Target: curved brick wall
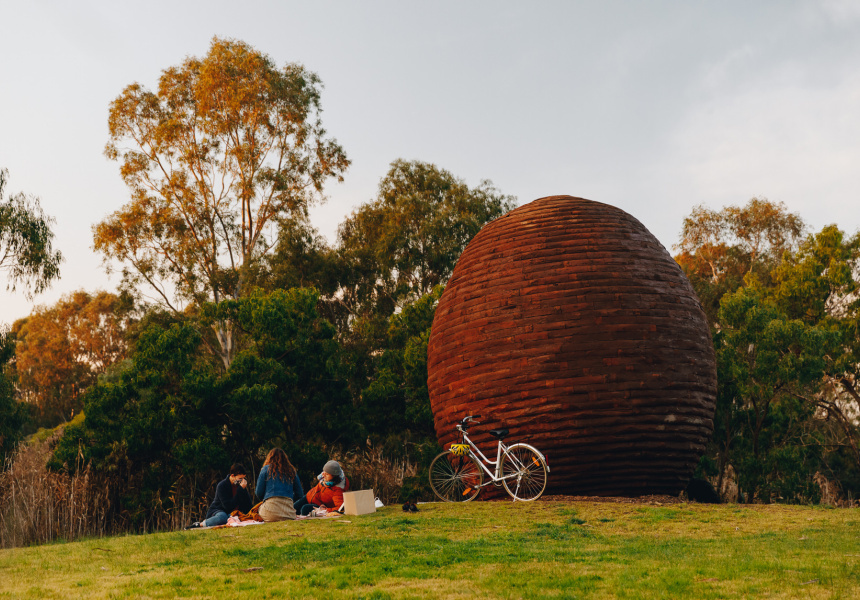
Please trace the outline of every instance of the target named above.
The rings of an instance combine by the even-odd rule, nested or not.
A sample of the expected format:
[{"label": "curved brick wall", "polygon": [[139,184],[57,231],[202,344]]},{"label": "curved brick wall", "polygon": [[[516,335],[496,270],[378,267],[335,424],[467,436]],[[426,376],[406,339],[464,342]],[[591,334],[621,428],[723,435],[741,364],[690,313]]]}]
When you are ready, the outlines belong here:
[{"label": "curved brick wall", "polygon": [[509,441],[526,439],[548,455],[551,468],[549,492],[608,495],[675,494],[683,489],[711,433],[716,391],[715,358],[706,319],[691,285],[666,250],[642,224],[619,208],[565,195],[532,201],[484,227],[463,252],[436,310],[428,350],[428,383],[437,436],[443,445],[454,441],[452,426],[466,414],[482,414],[484,423],[474,429],[474,438],[485,453],[495,445],[486,431],[497,426],[510,428]]}]

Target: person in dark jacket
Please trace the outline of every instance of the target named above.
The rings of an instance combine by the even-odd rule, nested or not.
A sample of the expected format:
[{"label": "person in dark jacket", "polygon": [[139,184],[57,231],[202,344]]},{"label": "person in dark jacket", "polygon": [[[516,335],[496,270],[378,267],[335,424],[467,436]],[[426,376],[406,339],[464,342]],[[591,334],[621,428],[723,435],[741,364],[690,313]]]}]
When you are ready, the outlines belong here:
[{"label": "person in dark jacket", "polygon": [[201,527],[211,527],[226,524],[231,512],[238,509],[244,513],[249,512],[252,506],[251,499],[247,490],[246,470],[240,463],[236,463],[231,466],[229,476],[217,484],[215,497],[208,510],[206,517],[203,521],[192,523],[189,529]]}]

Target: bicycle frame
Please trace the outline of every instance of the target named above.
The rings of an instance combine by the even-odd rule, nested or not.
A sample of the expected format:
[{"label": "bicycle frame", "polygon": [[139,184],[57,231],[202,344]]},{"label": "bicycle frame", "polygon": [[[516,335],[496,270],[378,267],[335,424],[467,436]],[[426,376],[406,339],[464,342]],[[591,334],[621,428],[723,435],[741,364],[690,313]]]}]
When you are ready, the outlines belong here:
[{"label": "bicycle frame", "polygon": [[[483,487],[492,484],[498,483],[506,479],[514,478],[518,475],[514,473],[507,476],[501,476],[500,472],[502,455],[507,449],[502,440],[498,440],[497,445],[497,457],[495,461],[492,461],[486,457],[476,445],[475,443],[470,440],[466,432],[457,424],[457,429],[461,432],[463,441],[471,447],[469,456],[474,457],[485,473],[490,476],[491,480],[477,487]],[[487,468],[486,464],[495,466],[495,474]]]},{"label": "bicycle frame", "polygon": [[[514,500],[531,501],[538,499],[546,489],[549,472],[546,456],[533,446],[522,442],[504,443],[503,439],[510,432],[506,429],[489,431],[497,440],[496,458],[493,462],[468,436],[469,423],[480,424],[475,419],[481,416],[470,416],[462,419],[454,428],[461,442],[452,444],[432,460],[428,473],[430,486],[437,497],[446,502],[470,501],[478,495],[481,489],[491,484],[499,487],[504,486],[505,490]],[[475,463],[479,464],[481,469],[475,469]]]}]

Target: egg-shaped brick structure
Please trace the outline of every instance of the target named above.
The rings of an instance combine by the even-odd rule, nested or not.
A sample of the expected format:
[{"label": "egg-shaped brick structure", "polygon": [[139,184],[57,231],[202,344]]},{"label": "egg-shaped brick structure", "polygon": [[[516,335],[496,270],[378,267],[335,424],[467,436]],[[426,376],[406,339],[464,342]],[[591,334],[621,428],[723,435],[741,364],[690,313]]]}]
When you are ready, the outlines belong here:
[{"label": "egg-shaped brick structure", "polygon": [[677,494],[685,487],[712,431],[716,392],[715,356],[706,319],[697,297],[681,269],[654,236],[636,219],[614,206],[570,196],[556,196],[537,199],[486,225],[471,242],[460,258],[436,310],[428,348],[428,384],[437,435],[442,445],[455,441],[453,426],[466,415],[481,414],[483,423],[470,430],[470,436],[490,458],[495,458],[495,440],[485,432],[501,426],[511,430],[507,442],[526,440],[547,454],[551,470],[548,492],[597,495]]}]

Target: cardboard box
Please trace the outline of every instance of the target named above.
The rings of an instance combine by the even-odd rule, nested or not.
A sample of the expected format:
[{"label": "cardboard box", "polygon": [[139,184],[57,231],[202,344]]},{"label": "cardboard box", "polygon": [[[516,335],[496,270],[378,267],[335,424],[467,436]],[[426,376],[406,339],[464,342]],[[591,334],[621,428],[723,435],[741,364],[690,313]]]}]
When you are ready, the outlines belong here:
[{"label": "cardboard box", "polygon": [[375,498],[373,490],[371,489],[344,493],[344,514],[349,515],[362,515],[376,512]]}]

